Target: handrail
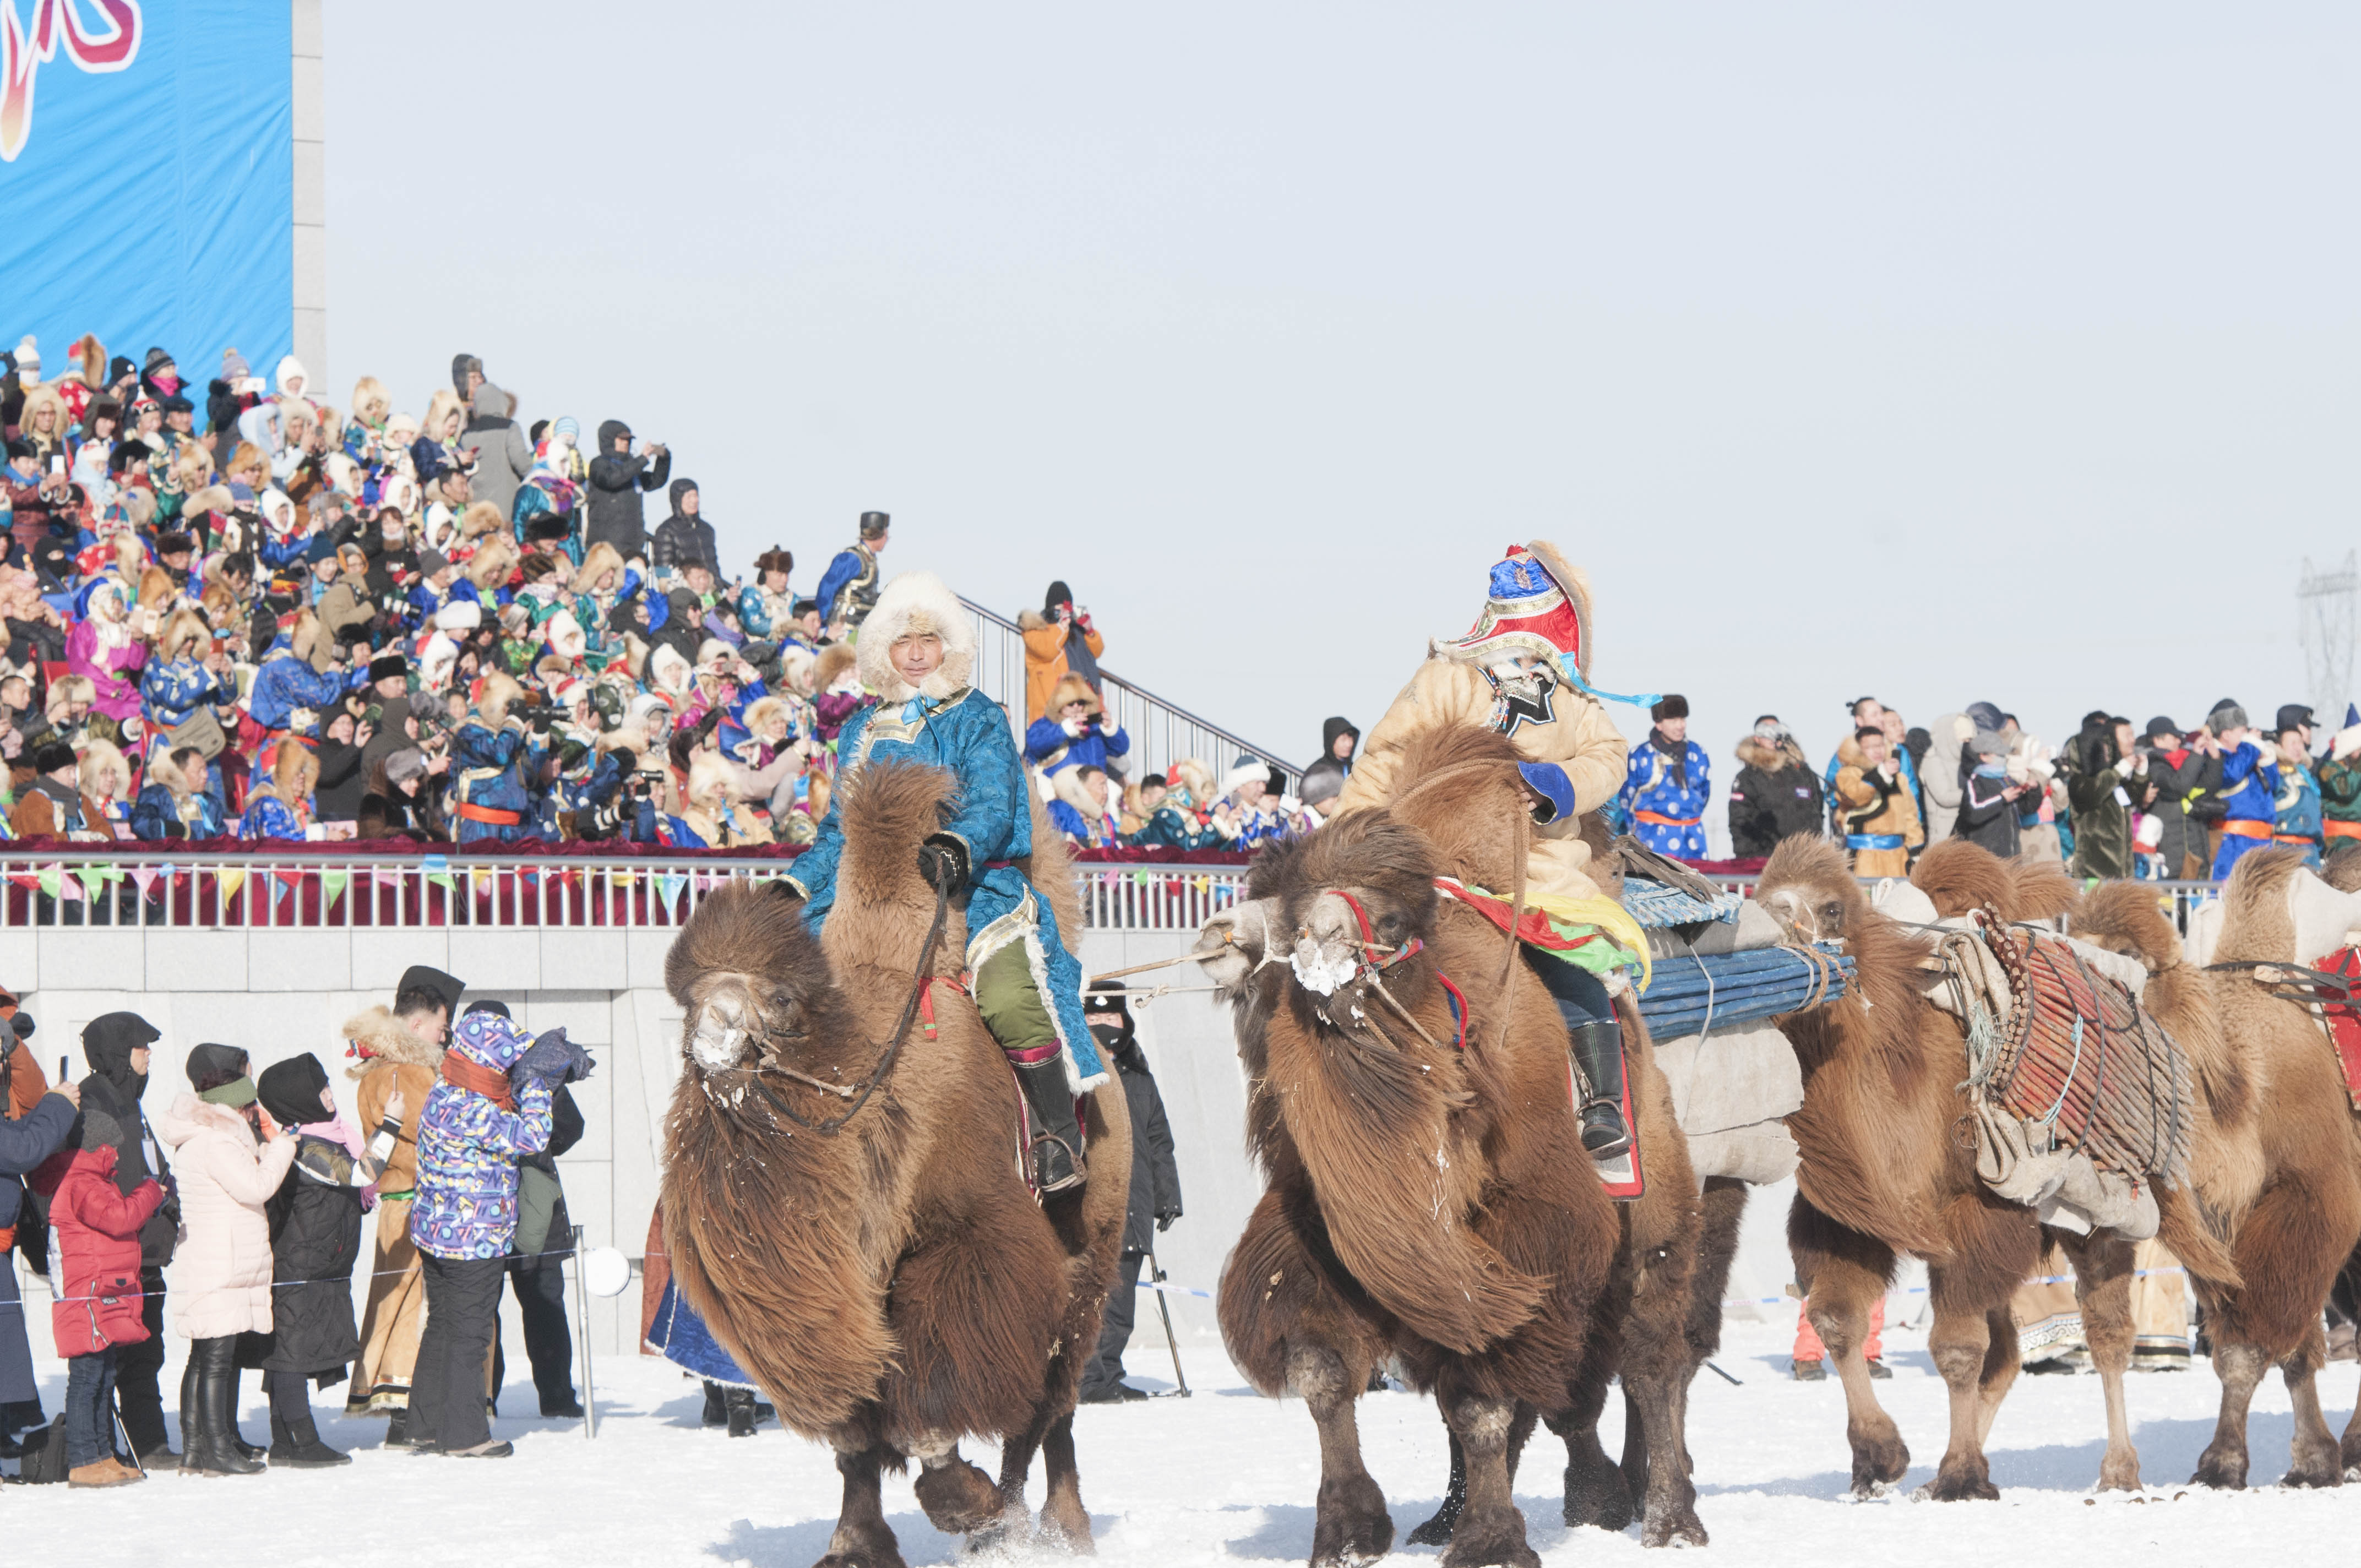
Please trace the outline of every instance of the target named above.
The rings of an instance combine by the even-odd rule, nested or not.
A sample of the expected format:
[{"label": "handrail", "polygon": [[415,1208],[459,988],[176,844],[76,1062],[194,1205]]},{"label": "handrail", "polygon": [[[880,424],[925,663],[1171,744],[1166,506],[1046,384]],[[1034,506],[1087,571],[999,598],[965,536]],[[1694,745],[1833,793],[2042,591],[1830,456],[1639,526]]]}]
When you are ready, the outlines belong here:
[{"label": "handrail", "polygon": [[[1163,771],[1185,756],[1203,759],[1218,778],[1237,753],[1250,753],[1281,772],[1292,787],[1303,770],[1227,729],[1100,666],[1103,694],[1118,724],[1132,734],[1134,770]],[[1008,711],[1021,745],[1024,729],[1025,674],[1023,630],[1014,621],[963,597],[961,601],[977,622],[978,653],[975,679],[980,690]]]}]

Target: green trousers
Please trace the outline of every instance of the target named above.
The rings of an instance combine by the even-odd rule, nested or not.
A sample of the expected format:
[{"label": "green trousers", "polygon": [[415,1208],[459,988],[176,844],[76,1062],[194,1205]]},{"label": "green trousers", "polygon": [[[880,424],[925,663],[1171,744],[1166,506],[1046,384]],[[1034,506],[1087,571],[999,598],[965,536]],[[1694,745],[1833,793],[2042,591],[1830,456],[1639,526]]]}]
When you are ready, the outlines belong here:
[{"label": "green trousers", "polygon": [[1009,943],[992,956],[976,973],[973,993],[982,1018],[999,1045],[1009,1053],[1028,1053],[1059,1044],[1060,1035],[1035,981],[1023,941]]}]

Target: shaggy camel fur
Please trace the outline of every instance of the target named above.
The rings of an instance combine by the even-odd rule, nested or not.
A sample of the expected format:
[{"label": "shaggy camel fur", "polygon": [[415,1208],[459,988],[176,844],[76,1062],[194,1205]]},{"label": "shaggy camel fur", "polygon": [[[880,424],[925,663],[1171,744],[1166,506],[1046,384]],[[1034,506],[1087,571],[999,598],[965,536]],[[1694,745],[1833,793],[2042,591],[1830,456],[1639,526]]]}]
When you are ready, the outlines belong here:
[{"label": "shaggy camel fur", "polygon": [[2293,879],[2307,875],[2299,851],[2271,849],[2242,857],[2224,890],[2217,966],[2275,960],[2286,969],[2200,969],[2183,960],[2180,938],[2151,893],[2126,882],[2096,891],[2074,918],[2076,935],[2139,959],[2152,973],[2144,1001],[2191,1054],[2201,1089],[2201,1112],[2191,1171],[2203,1221],[2231,1246],[2241,1283],[2231,1288],[2198,1281],[2223,1396],[2216,1434],[2191,1479],[2214,1486],[2243,1487],[2248,1470],[2246,1420],[2253,1391],[2270,1365],[2279,1365],[2293,1406],[2292,1463],[2283,1485],[2337,1486],[2347,1466],[2361,1463],[2361,1412],[2338,1444],[2322,1411],[2316,1379],[2325,1359],[2322,1310],[2343,1266],[2361,1239],[2361,1152],[2337,1060],[2311,1009],[2257,984],[2297,969],[2296,934],[2288,902]]},{"label": "shaggy camel fur", "polygon": [[[1434,1391],[1465,1478],[1422,1539],[1450,1541],[1447,1563],[1536,1563],[1509,1491],[1519,1450],[1539,1413],[1570,1424],[1586,1390],[1598,1401],[1618,1369],[1645,1418],[1650,1538],[1701,1541],[1678,1425],[1699,1208],[1664,1083],[1631,1018],[1632,1069],[1653,1201],[1615,1213],[1581,1148],[1568,1090],[1569,1046],[1555,1007],[1499,931],[1469,907],[1435,896],[1436,873],[1494,888],[1512,886],[1528,822],[1510,749],[1491,730],[1452,725],[1411,742],[1392,806],[1345,813],[1315,837],[1265,852],[1249,883],[1249,905],[1207,934],[1240,948],[1215,977],[1232,987],[1249,1085],[1248,1133],[1268,1188],[1223,1276],[1219,1313],[1234,1360],[1261,1390],[1305,1395],[1321,1434],[1323,1465],[1312,1562],[1355,1563],[1391,1546],[1383,1497],[1359,1461],[1352,1406],[1374,1365],[1391,1355],[1413,1387]],[[1345,894],[1367,917],[1378,957],[1416,938],[1425,950],[1382,971],[1342,978],[1364,953],[1362,928]],[[1438,975],[1448,975],[1466,997],[1464,1051]],[[1297,975],[1343,981],[1324,995]]]},{"label": "shaggy camel fur", "polygon": [[[2119,1373],[2129,1363],[2131,1245],[2113,1232],[2046,1231],[2030,1209],[1996,1199],[1982,1184],[1958,1126],[1968,1113],[1963,1029],[1921,994],[1922,965],[1934,952],[1927,938],[1873,910],[1834,846],[1801,836],[1783,842],[1765,867],[1756,897],[1805,940],[1843,939],[1858,965],[1849,1002],[1781,1021],[1805,1075],[1805,1104],[1786,1120],[1803,1155],[1788,1231],[1799,1284],[1846,1392],[1854,1490],[1867,1495],[1898,1481],[1908,1466],[1907,1445],[1875,1398],[1862,1350],[1870,1309],[1890,1285],[1900,1254],[1926,1260],[1934,1317],[1928,1349],[1951,1394],[1946,1453],[1925,1494],[1937,1499],[1996,1498],[1982,1446],[2019,1364],[2010,1298],[2052,1238],[2073,1258],[2087,1335],[2108,1385],[2109,1441],[2100,1471],[2103,1487],[2137,1487],[2139,1468],[2122,1407]],[[1975,845],[1952,839],[1926,853],[1913,879],[1947,916],[1985,906],[2009,921],[2054,917],[2071,905],[2074,890],[2060,871],[2031,862],[2004,862]],[[2159,1190],[2163,1239],[2198,1277],[2235,1278],[2225,1253],[2198,1223],[2185,1191]]]},{"label": "shaggy camel fur", "polygon": [[[1038,1446],[1050,1476],[1042,1531],[1077,1550],[1090,1545],[1071,1436],[1076,1392],[1118,1261],[1130,1167],[1128,1116],[1120,1087],[1098,1089],[1088,1104],[1093,1140],[1087,1185],[1035,1205],[1016,1164],[1018,1092],[1004,1057],[957,981],[966,938],[956,898],[929,969],[932,1024],[913,1021],[891,1070],[861,1109],[818,1085],[860,1086],[875,1071],[907,1003],[936,899],[917,868],[916,847],[935,826],[956,782],[940,769],[873,762],[840,795],[845,839],[839,901],[818,941],[807,931],[799,901],[777,887],[723,887],[702,904],[667,958],[666,986],[686,1011],[683,1072],[669,1115],[662,1200],[673,1271],[686,1297],[794,1429],[833,1446],[845,1493],[826,1568],[897,1568],[902,1562],[882,1508],[881,1472],[919,1459],[918,1499],[936,1528],[987,1541],[1031,1534],[1023,1489]],[[997,1486],[958,1453],[962,1434],[999,1438],[1005,1461]],[[1031,872],[1046,891],[1071,882],[1060,850],[1037,852]],[[847,1117],[840,1133],[794,1124]]]}]

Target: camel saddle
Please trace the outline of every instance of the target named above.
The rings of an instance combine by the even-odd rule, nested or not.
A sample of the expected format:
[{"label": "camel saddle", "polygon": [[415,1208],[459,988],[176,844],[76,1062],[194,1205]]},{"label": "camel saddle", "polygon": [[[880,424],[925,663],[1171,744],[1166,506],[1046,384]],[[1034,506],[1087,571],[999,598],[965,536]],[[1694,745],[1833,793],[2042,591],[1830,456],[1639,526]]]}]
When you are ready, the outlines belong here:
[{"label": "camel saddle", "polygon": [[2094,959],[2093,950],[2049,932],[2012,926],[1982,910],[1966,921],[1945,923],[1930,999],[1966,1022],[1970,1113],[1961,1133],[1977,1155],[1979,1174],[1996,1195],[2034,1207],[2045,1222],[2078,1231],[2104,1225],[2136,1239],[2154,1234],[2159,1218],[2152,1187],[2185,1179],[2193,1126],[2193,1080],[2187,1056],[2125,982]]},{"label": "camel saddle", "polygon": [[2330,1040],[2335,1050],[2352,1109],[2361,1113],[2361,948],[2347,944],[2319,959],[2313,967],[2322,973],[2343,982],[2323,984],[2319,989]]}]

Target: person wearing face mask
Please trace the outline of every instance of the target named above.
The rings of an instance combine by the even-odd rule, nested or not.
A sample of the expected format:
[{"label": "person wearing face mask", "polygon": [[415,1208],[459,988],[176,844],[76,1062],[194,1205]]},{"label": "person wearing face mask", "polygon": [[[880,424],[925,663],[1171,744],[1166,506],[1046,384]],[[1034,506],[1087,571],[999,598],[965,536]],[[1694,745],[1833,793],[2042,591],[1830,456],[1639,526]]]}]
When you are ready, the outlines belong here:
[{"label": "person wearing face mask", "polygon": [[1126,1094],[1133,1135],[1133,1160],[1119,1277],[1106,1300],[1100,1340],[1081,1380],[1079,1398],[1084,1403],[1109,1403],[1146,1399],[1146,1393],[1124,1382],[1123,1354],[1133,1329],[1139,1276],[1155,1232],[1166,1231],[1181,1216],[1182,1205],[1173,1138],[1160,1093],[1138,1041],[1124,990],[1116,983],[1095,989],[1083,1000],[1090,1028],[1103,1056],[1114,1066]]},{"label": "person wearing face mask", "polygon": [[82,1034],[82,1057],[92,1070],[81,1082],[82,1115],[74,1144],[81,1148],[112,1146],[115,1152],[115,1179],[118,1191],[127,1198],[144,1180],[160,1183],[166,1198],[138,1229],[142,1317],[148,1335],[121,1349],[115,1370],[115,1400],[135,1453],[148,1469],[178,1463],[181,1456],[170,1448],[159,1379],[164,1360],[165,1266],[173,1260],[181,1215],[178,1184],[139,1104],[147,1088],[153,1045],[161,1034],[136,1013],[115,1011],[91,1021]]},{"label": "person wearing face mask", "polygon": [[262,1363],[270,1408],[270,1464],[318,1469],[350,1463],[349,1455],[329,1447],[320,1438],[308,1395],[314,1381],[326,1387],[342,1381],[360,1353],[350,1285],[359,1251],[364,1209],[375,1201],[375,1182],[382,1168],[368,1155],[362,1132],[339,1114],[326,1070],[314,1055],[307,1053],[265,1069],[257,1084],[260,1108],[280,1127],[292,1129],[295,1153],[291,1168],[265,1206],[272,1254],[271,1339]]},{"label": "person wearing face mask", "polygon": [[[1473,630],[1458,639],[1441,639],[1369,734],[1339,800],[1339,811],[1384,806],[1394,795],[1405,747],[1423,730],[1455,721],[1489,727],[1507,738],[1518,754],[1526,803],[1534,828],[1528,854],[1525,916],[1514,932],[1566,1023],[1589,1094],[1581,1114],[1584,1146],[1597,1158],[1612,1158],[1630,1147],[1621,1036],[1608,987],[1638,965],[1646,939],[1627,914],[1593,883],[1579,819],[1610,802],[1627,776],[1627,745],[1589,683],[1592,646],[1589,584],[1549,543],[1512,545],[1490,572],[1487,601]],[[1471,904],[1505,927],[1512,908],[1507,890],[1469,890]]]},{"label": "person wearing face mask", "polygon": [[158,1135],[176,1154],[186,1236],[178,1263],[173,1318],[175,1330],[191,1342],[182,1391],[183,1473],[245,1476],[263,1470],[264,1451],[245,1442],[237,1428],[240,1337],[269,1335],[273,1328],[269,1229],[265,1204],[281,1185],[297,1150],[292,1133],[262,1112],[244,1049],[205,1043],[192,1050],[187,1066],[192,1091],[180,1095],[158,1120]]}]

